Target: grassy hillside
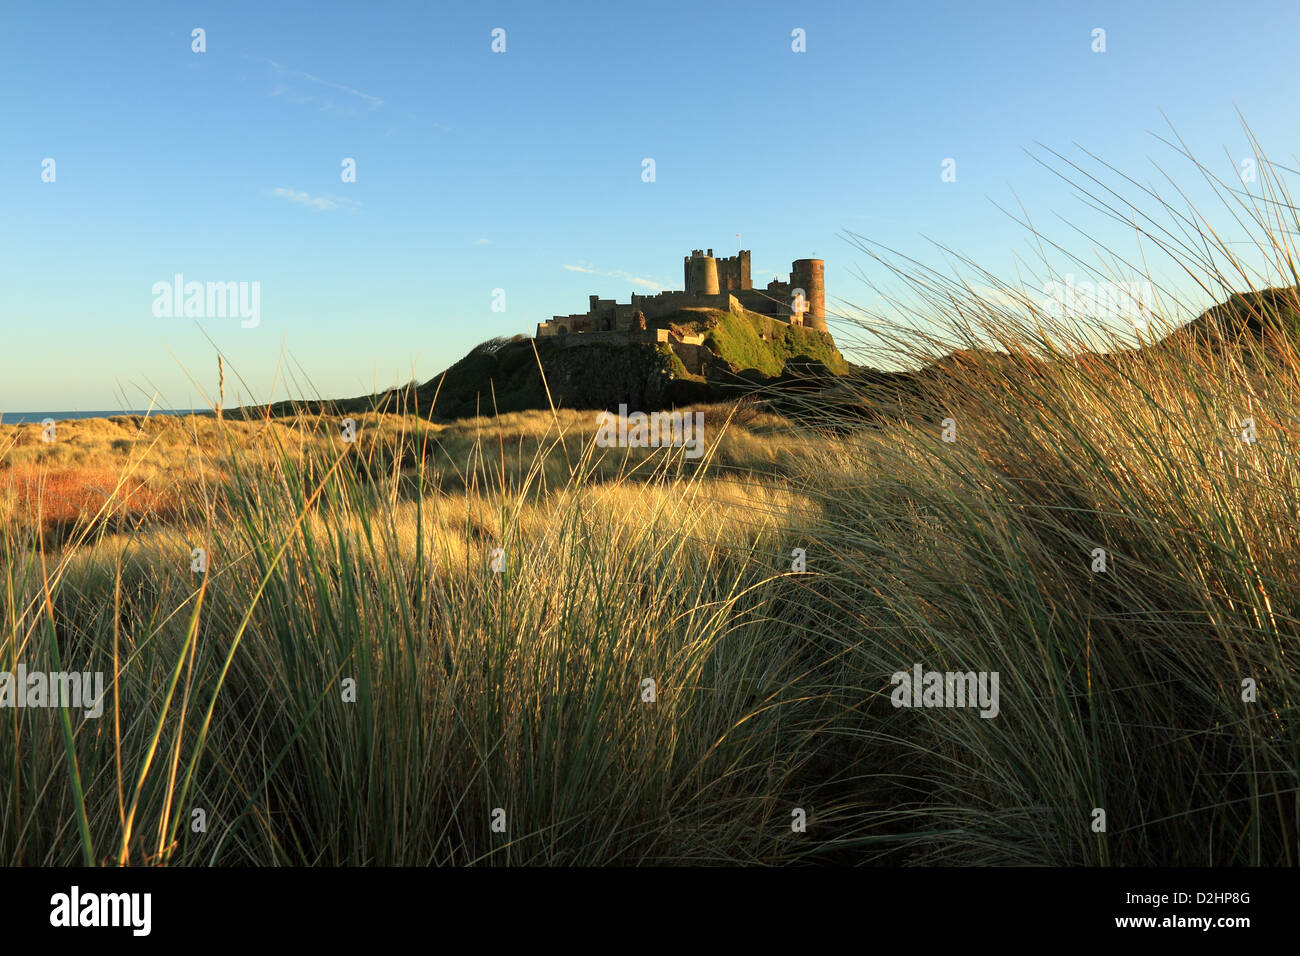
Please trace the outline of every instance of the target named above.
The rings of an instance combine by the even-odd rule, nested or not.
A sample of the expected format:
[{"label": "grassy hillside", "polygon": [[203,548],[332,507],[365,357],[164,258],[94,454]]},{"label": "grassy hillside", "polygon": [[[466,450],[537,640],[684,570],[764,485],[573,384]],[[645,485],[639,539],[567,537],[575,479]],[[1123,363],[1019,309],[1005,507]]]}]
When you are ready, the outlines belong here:
[{"label": "grassy hillside", "polygon": [[[510,340],[496,340],[480,345],[441,374],[420,387],[418,393],[420,404],[441,419],[455,419],[499,412],[506,413],[548,407],[546,390],[536,354],[528,337],[518,336]],[[548,352],[544,342],[540,352]]]},{"label": "grassy hillside", "polygon": [[705,333],[705,344],[714,352],[739,370],[754,370],[769,378],[779,377],[792,359],[805,358],[819,361],[836,374],[844,374],[849,367],[829,336],[808,328],[792,326],[752,312],[731,313],[712,310],[693,310],[676,314],[671,321],[686,330]]},{"label": "grassy hillside", "polygon": [[[428,412],[443,420],[556,406],[574,408],[611,408],[623,403],[646,411],[704,400],[726,400],[736,398],[738,379],[724,372],[711,384],[690,373],[670,347],[649,345],[561,347],[555,340],[520,336],[483,343],[440,375],[409,392],[391,393],[376,400],[355,400],[337,405],[338,410],[360,410],[357,406]],[[704,333],[706,346],[737,372],[753,373],[747,378],[754,387],[781,376],[793,359],[814,359],[838,375],[850,368],[827,335],[809,329],[793,327],[753,313],[732,314],[708,310],[683,310],[658,324],[685,333]]]},{"label": "grassy hillside", "polygon": [[725,401],[737,398],[739,388],[761,388],[765,381],[780,378],[792,360],[813,359],[837,375],[850,369],[828,334],[790,326],[751,312],[733,313],[692,309],[680,311],[657,324],[685,334],[704,333],[706,346],[722,359],[719,368],[747,374],[742,379],[722,370],[711,383],[689,372],[670,347],[648,345],[561,347],[556,340],[519,335],[483,342],[441,374],[422,384],[371,396],[327,401],[283,402],[267,407],[250,407],[231,414],[251,419],[309,414],[412,413],[447,420],[552,407],[603,409],[623,404],[647,411],[704,401]]},{"label": "grassy hillside", "polygon": [[1250,342],[1259,342],[1274,348],[1294,348],[1300,345],[1300,286],[1286,286],[1233,294],[1187,325],[1174,332],[1165,340],[1176,345],[1188,341],[1204,346],[1224,348],[1238,348]]}]

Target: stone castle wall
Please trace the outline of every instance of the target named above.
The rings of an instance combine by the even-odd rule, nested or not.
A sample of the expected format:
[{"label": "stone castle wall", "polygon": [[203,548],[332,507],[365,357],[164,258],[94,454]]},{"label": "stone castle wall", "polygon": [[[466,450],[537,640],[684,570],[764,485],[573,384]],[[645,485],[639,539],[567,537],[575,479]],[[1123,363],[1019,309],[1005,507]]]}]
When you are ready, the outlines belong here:
[{"label": "stone castle wall", "polygon": [[554,340],[559,345],[566,348],[590,346],[617,346],[670,343],[670,330],[664,329],[610,331],[590,331],[579,334],[566,334],[553,330],[544,332],[539,325],[539,336]]},{"label": "stone castle wall", "polygon": [[543,337],[564,349],[591,347],[620,347],[638,345],[667,345],[681,361],[687,372],[696,375],[707,375],[716,356],[704,343],[705,337],[703,333],[678,335],[665,328],[660,329],[617,331],[592,331],[579,334],[539,333]]},{"label": "stone castle wall", "polygon": [[[789,282],[771,281],[766,289],[758,290],[752,287],[749,250],[741,250],[737,256],[719,259],[709,251],[695,250],[684,258],[685,291],[667,291],[652,295],[632,294],[630,303],[590,296],[588,313],[555,317],[537,326],[537,336],[603,333],[637,332],[684,309],[704,308],[733,313],[743,309],[778,319],[793,325],[804,325],[829,333],[825,318],[824,263],[816,259],[798,259],[792,265]],[[796,311],[794,293],[796,289],[804,289],[804,312]]]}]

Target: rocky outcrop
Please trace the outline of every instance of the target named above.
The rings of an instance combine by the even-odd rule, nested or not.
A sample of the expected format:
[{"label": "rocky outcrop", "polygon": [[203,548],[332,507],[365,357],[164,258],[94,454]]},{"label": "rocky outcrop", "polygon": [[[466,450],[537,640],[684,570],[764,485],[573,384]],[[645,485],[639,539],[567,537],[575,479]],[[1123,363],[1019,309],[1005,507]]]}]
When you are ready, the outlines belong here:
[{"label": "rocky outcrop", "polygon": [[622,346],[592,346],[580,349],[549,348],[545,343],[538,350],[552,398],[558,406],[573,408],[616,408],[622,402],[635,409],[649,411],[664,408],[674,377],[671,361],[658,346],[645,344]]}]

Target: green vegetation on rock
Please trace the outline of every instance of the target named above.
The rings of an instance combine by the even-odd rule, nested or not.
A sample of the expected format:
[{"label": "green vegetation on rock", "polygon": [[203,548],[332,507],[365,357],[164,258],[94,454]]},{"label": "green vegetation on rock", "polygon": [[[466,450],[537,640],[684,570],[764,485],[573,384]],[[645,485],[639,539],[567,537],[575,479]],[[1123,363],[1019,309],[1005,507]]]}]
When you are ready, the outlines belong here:
[{"label": "green vegetation on rock", "polygon": [[801,358],[815,359],[837,374],[845,374],[849,367],[829,336],[812,329],[792,326],[752,312],[736,313],[712,312],[704,330],[708,347],[738,369],[753,369],[768,377],[780,377],[790,359]]}]

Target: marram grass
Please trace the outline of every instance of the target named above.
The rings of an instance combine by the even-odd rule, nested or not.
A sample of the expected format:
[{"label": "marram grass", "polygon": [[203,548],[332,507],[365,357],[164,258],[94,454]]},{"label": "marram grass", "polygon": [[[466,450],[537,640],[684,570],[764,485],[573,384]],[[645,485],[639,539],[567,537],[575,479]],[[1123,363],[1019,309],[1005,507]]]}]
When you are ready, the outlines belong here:
[{"label": "marram grass", "polygon": [[[923,364],[960,348],[902,391],[869,376],[806,403],[792,421],[735,407],[706,408],[707,456],[595,447],[595,413],[537,412],[438,426],[411,416],[359,416],[359,441],[340,443],[335,418],[125,423],[139,434],[71,443],[51,461],[26,437],[3,434],[0,666],[103,671],[109,688],[102,718],[54,709],[0,709],[0,860],[7,864],[336,865],[804,864],[1292,865],[1300,861],[1300,668],[1300,360],[1293,339],[1268,332],[1299,310],[1286,229],[1256,218],[1259,269],[1152,228],[1145,236],[1195,278],[1263,330],[1262,338],[1176,335],[1141,351],[1093,339],[1003,288],[999,296],[904,265],[915,299],[944,339],[896,334],[900,357]],[[930,670],[997,672],[1000,711],[893,707],[891,675],[919,664]],[[118,479],[95,500],[95,520],[44,522],[41,469],[74,467],[77,459]],[[171,508],[134,505],[137,478]],[[191,570],[194,548],[207,554],[206,573]],[[1282,290],[1262,297],[1260,273]]]}]

